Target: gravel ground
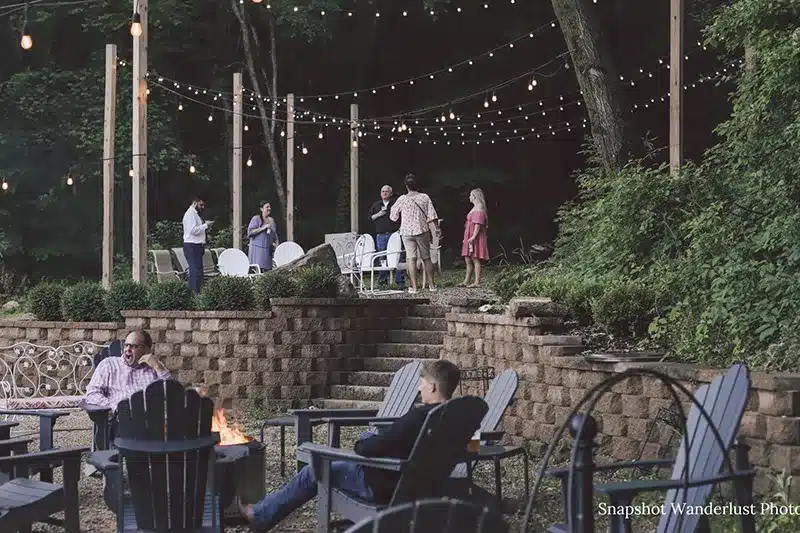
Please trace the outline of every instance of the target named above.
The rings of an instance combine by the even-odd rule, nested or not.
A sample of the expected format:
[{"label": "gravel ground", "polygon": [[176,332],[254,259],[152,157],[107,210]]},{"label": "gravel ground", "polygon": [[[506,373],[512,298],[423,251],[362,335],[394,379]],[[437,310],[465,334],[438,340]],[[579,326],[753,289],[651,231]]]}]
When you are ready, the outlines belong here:
[{"label": "gravel ground", "polygon": [[[477,288],[458,287],[457,285],[463,281],[464,270],[446,270],[436,277],[437,291],[421,290],[415,295],[407,294],[409,292],[385,294],[361,294],[362,298],[395,298],[430,299],[430,303],[434,305],[448,305],[450,298],[480,298],[495,301],[497,297],[489,288],[493,279],[497,276],[499,269],[489,267],[485,269],[482,275],[481,287]],[[418,287],[421,287],[421,279]]]}]

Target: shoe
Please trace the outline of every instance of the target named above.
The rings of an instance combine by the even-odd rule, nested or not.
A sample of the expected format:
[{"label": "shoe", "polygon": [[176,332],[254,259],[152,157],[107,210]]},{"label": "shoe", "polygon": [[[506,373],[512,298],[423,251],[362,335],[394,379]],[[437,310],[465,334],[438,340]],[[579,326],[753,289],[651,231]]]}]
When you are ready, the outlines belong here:
[{"label": "shoe", "polygon": [[431,292],[436,292],[439,290],[435,287],[429,287],[429,289],[427,289]]},{"label": "shoe", "polygon": [[417,294],[417,289],[411,288],[409,288],[408,291],[409,294]]}]

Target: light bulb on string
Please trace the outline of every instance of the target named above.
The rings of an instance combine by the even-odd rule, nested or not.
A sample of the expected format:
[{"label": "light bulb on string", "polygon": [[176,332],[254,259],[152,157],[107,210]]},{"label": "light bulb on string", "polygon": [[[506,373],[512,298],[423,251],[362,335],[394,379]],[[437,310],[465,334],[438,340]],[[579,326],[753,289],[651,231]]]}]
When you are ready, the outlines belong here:
[{"label": "light bulb on string", "polygon": [[308,154],[308,150],[303,144],[301,152],[302,150],[303,155],[307,155]]},{"label": "light bulb on string", "polygon": [[134,171],[133,169],[129,169],[129,177],[133,177],[134,175]]},{"label": "light bulb on string", "polygon": [[32,38],[27,32],[24,28],[22,34],[21,38],[20,45],[24,50],[31,50],[33,43]]},{"label": "light bulb on string", "polygon": [[452,110],[450,110],[449,117],[451,120],[455,119],[455,115]]},{"label": "light bulb on string", "polygon": [[68,177],[66,181],[66,183],[68,186],[72,186],[74,183],[74,181],[72,177]]},{"label": "light bulb on string", "polygon": [[246,162],[246,166],[251,167],[252,167],[253,163],[251,156],[248,156],[248,158]]},{"label": "light bulb on string", "polygon": [[285,137],[286,135],[285,130],[282,129],[280,135],[281,137]]},{"label": "light bulb on string", "polygon": [[492,102],[497,102],[497,98],[495,93],[493,91],[492,98]]},{"label": "light bulb on string", "polygon": [[532,92],[533,88],[537,86],[538,84],[537,80],[533,77],[532,77],[528,85],[528,90]]},{"label": "light bulb on string", "polygon": [[446,117],[444,113],[443,113],[440,119],[442,123],[446,121]]},{"label": "light bulb on string", "polygon": [[179,111],[183,111],[183,107],[182,103],[179,103],[178,108]]},{"label": "light bulb on string", "polygon": [[243,129],[245,130],[243,131],[249,131],[249,126],[246,124],[245,124]]},{"label": "light bulb on string", "polygon": [[7,182],[5,181],[3,181],[2,184],[2,190],[8,190],[9,186]]},{"label": "light bulb on string", "polygon": [[142,35],[143,31],[140,14],[137,12],[133,14],[130,30],[130,34],[134,37],[139,37]]},{"label": "light bulb on string", "polygon": [[208,119],[209,122],[212,122],[213,120],[213,115],[211,114],[209,114]]},{"label": "light bulb on string", "polygon": [[191,164],[189,168],[189,172],[193,174],[196,172],[196,168],[195,165]]},{"label": "light bulb on string", "polygon": [[484,108],[488,108],[489,106],[489,104],[488,99],[484,101]]},{"label": "light bulb on string", "polygon": [[319,139],[323,139],[324,136],[322,130],[320,130],[318,136]]}]

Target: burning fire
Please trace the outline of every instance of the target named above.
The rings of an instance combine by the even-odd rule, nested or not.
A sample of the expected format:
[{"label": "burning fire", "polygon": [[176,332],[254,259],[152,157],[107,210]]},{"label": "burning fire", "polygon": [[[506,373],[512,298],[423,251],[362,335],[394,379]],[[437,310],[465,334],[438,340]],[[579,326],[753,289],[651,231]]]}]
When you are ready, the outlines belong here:
[{"label": "burning fire", "polygon": [[212,421],[212,432],[218,432],[220,435],[220,441],[219,445],[229,445],[244,444],[253,440],[252,438],[244,434],[238,421],[234,419],[233,425],[229,425],[224,413],[224,409],[220,408],[215,411]]}]

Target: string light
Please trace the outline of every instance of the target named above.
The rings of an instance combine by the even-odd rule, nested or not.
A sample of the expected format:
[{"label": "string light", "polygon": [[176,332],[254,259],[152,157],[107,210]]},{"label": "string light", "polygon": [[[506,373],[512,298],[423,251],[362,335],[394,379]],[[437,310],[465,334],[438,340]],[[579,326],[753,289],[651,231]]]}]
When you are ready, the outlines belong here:
[{"label": "string light", "polygon": [[143,31],[141,20],[141,17],[138,11],[133,14],[130,30],[130,34],[134,37],[139,37],[142,35]]},{"label": "string light", "polygon": [[32,48],[33,44],[32,37],[25,31],[27,30],[23,30],[23,32],[20,43],[21,47],[25,50],[29,50]]},{"label": "string light", "polygon": [[253,163],[251,156],[248,156],[248,158],[246,162],[246,164],[248,167],[252,167]]},{"label": "string light", "polygon": [[7,182],[4,180],[3,179],[2,186],[2,190],[8,190],[9,186]]},{"label": "string light", "polygon": [[302,147],[302,152],[305,156],[306,155],[308,154],[308,150],[305,146],[304,144]]},{"label": "string light", "polygon": [[66,183],[68,186],[72,186],[74,182],[72,177],[68,177],[66,181]]},{"label": "string light", "polygon": [[194,164],[191,164],[189,168],[189,172],[193,174],[196,172],[196,168]]},{"label": "string light", "polygon": [[134,175],[134,171],[133,169],[129,169],[129,177],[133,177]]}]

